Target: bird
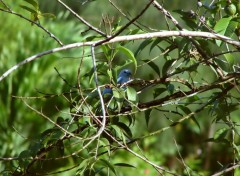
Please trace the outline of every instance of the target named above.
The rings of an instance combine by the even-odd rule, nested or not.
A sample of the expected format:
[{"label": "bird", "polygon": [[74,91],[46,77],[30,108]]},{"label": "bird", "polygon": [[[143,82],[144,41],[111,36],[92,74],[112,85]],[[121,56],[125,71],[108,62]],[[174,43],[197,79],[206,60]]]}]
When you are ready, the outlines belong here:
[{"label": "bird", "polygon": [[[117,84],[119,84],[121,86],[125,83],[129,81],[131,77],[132,73],[131,70],[127,69],[123,69],[123,71],[122,69],[118,75],[117,80]],[[104,87],[106,88],[102,91],[102,95],[109,94],[111,94],[112,96],[113,92],[112,89],[108,86],[109,87]],[[126,89],[126,86],[124,86],[123,89]]]},{"label": "bird", "polygon": [[125,83],[129,81],[132,74],[132,72],[128,69],[124,69],[122,70],[121,70],[118,76],[117,80],[117,84],[123,85]]},{"label": "bird", "polygon": [[102,95],[105,96],[109,95],[113,95],[113,92],[111,87],[110,86],[106,86],[104,90],[102,91]]}]

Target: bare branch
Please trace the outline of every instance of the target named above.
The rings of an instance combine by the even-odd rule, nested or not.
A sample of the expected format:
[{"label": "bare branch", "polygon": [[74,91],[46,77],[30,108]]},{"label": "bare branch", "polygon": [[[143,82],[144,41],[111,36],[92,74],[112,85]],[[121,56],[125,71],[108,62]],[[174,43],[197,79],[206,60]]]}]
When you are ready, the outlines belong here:
[{"label": "bare branch", "polygon": [[150,1],[140,13],[134,18],[130,21],[124,26],[119,29],[113,36],[107,38],[107,39],[97,42],[95,45],[96,46],[100,45],[111,40],[112,39],[113,39],[117,36],[121,34],[127,27],[134,23],[137,19],[141,17],[144,13],[150,6],[153,1],[154,0],[150,0]]},{"label": "bare branch", "polygon": [[214,174],[211,176],[219,176],[231,171],[235,169],[240,167],[240,164],[235,164],[237,165],[234,165],[221,171]]},{"label": "bare branch", "polygon": [[107,35],[101,31],[90,24],[80,16],[76,13],[68,6],[60,0],[56,0],[61,4],[69,11],[77,18],[87,26],[94,31],[105,37],[107,37]]},{"label": "bare branch", "polygon": [[41,112],[37,110],[32,107],[25,101],[24,100],[24,104],[32,110],[43,117],[49,121],[55,126],[57,127],[64,132],[71,136],[76,138],[80,140],[81,140],[83,139],[75,135],[68,131],[58,124],[56,123],[51,119],[45,115]]},{"label": "bare branch", "polygon": [[25,17],[22,15],[11,10],[7,10],[0,8],[0,12],[1,11],[15,15],[23,19],[24,19],[29,22],[36,25],[37,26],[43,30],[52,38],[56,41],[57,41],[59,45],[63,46],[64,44],[53,34],[41,25],[38,23]]},{"label": "bare branch", "polygon": [[97,90],[100,100],[101,107],[102,111],[102,119],[101,126],[96,135],[90,138],[94,139],[93,140],[97,138],[101,135],[105,128],[106,122],[106,112],[103,98],[100,87],[99,86],[97,72],[97,67],[96,62],[94,48],[96,47],[93,45],[92,44],[91,49],[92,59],[94,71],[95,85],[96,83]]}]

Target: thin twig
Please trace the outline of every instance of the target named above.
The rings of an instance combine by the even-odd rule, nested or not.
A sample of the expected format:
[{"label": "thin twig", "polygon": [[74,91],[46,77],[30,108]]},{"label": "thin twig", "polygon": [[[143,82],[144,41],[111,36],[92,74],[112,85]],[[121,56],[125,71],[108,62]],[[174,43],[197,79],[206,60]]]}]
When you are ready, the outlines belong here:
[{"label": "thin twig", "polygon": [[182,157],[181,153],[180,153],[178,145],[175,139],[174,138],[174,142],[178,152],[179,157],[180,157],[183,164],[185,168],[188,175],[190,176],[190,174],[188,170],[189,170],[189,168],[186,164],[183,158]]},{"label": "thin twig", "polygon": [[[210,65],[215,68],[216,72],[222,77],[223,75],[223,71],[217,67],[217,66],[214,62],[210,62],[207,60],[211,57],[207,55],[207,54],[202,48],[198,42],[191,37],[189,36],[188,38],[194,46],[204,59],[205,63]],[[163,13],[164,13],[165,16],[169,18],[178,29],[182,31],[186,31],[185,30],[171,14],[165,9],[155,0],[153,2],[154,7],[155,7],[160,11]],[[216,33],[211,33],[214,34]]]},{"label": "thin twig", "polygon": [[118,30],[113,36],[111,36],[104,40],[98,42],[94,45],[96,46],[100,45],[109,41],[112,39],[113,39],[121,34],[126,28],[132,24],[139,18],[143,15],[150,6],[151,4],[154,0],[150,0],[150,1],[140,13],[134,18],[125,25]]},{"label": "thin twig", "polygon": [[232,166],[223,170],[212,175],[213,176],[219,176],[231,171],[235,169],[240,167],[240,166],[239,162],[238,164]]},{"label": "thin twig", "polygon": [[98,78],[97,71],[97,67],[96,62],[94,48],[96,47],[93,45],[92,44],[91,49],[92,59],[94,71],[94,75],[95,83],[97,90],[100,100],[101,107],[102,111],[102,119],[101,126],[96,135],[90,138],[94,139],[98,138],[101,135],[105,128],[106,122],[106,112],[103,98],[100,87],[99,88]]},{"label": "thin twig", "polygon": [[233,85],[229,85],[226,89],[217,95],[202,106],[194,111],[188,114],[177,121],[172,123],[172,124],[159,130],[153,132],[147,135],[140,137],[140,139],[143,139],[154,135],[158,135],[163,132],[178,124],[179,124],[184,121],[190,118],[200,112],[204,109],[210,105],[215,101],[228,93],[228,91],[229,91],[235,86]]},{"label": "thin twig", "polygon": [[[118,12],[124,16],[124,17],[130,21],[132,20],[118,7],[115,3],[114,5],[114,2],[110,1],[112,0],[109,0],[110,4],[118,11],[120,11]],[[140,29],[143,30],[139,25],[134,22],[133,23],[134,25]],[[144,27],[145,27],[145,26],[144,25]]]},{"label": "thin twig", "polygon": [[131,153],[135,156],[139,158],[149,164],[155,168],[167,173],[168,173],[175,176],[179,176],[179,175],[168,170],[167,170],[164,168],[150,161],[144,157],[130,149],[128,146],[123,144],[117,140],[110,134],[106,131],[104,131],[109,137],[115,141],[118,145],[122,147],[126,150]]},{"label": "thin twig", "polygon": [[7,10],[0,8],[0,12],[1,11],[15,15],[26,20],[27,21],[32,23],[33,24],[34,24],[40,28],[44,31],[52,38],[56,41],[57,41],[58,44],[62,46],[64,45],[57,37],[41,25],[38,23],[25,17],[24,16],[13,11]]},{"label": "thin twig", "polygon": [[93,26],[89,23],[76,13],[68,6],[60,0],[56,0],[62,5],[69,11],[78,19],[82,22],[92,30],[105,37],[107,37],[107,35],[95,27]]},{"label": "thin twig", "polygon": [[32,110],[46,119],[50,122],[55,126],[57,127],[62,131],[73,137],[77,138],[77,139],[81,140],[83,139],[79,137],[64,129],[63,127],[56,123],[51,119],[45,115],[41,112],[35,109],[31,106],[25,101],[23,99],[24,104]]}]

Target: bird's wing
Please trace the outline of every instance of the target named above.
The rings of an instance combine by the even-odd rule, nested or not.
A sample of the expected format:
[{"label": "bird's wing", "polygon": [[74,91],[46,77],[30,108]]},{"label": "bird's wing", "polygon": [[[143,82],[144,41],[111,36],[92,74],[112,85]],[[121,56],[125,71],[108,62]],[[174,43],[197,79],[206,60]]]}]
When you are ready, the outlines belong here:
[{"label": "bird's wing", "polygon": [[123,79],[121,76],[117,78],[117,83],[120,84],[122,83],[122,79]]}]

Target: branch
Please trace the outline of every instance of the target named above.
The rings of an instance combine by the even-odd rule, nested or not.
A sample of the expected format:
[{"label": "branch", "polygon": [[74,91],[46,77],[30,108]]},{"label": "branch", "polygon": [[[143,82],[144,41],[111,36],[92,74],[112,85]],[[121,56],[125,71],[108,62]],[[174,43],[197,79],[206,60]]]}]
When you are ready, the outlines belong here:
[{"label": "branch", "polygon": [[197,88],[193,89],[190,90],[185,92],[179,91],[171,95],[168,95],[163,98],[154,100],[152,101],[140,104],[137,106],[141,109],[145,109],[146,108],[153,107],[161,105],[165,102],[173,99],[185,97],[190,97],[190,96],[198,94],[216,88],[222,89],[222,84],[229,82],[235,79],[240,77],[240,74],[238,73],[234,73],[226,76],[222,79],[222,78],[213,83],[214,84],[208,85],[204,85]]},{"label": "branch", "polygon": [[134,18],[130,21],[124,26],[119,29],[114,35],[104,40],[98,42],[94,45],[96,46],[100,45],[109,41],[115,38],[121,34],[127,27],[134,23],[137,19],[141,17],[150,6],[153,1],[154,0],[150,0],[150,1],[140,13]]},{"label": "branch", "polygon": [[68,6],[60,0],[56,0],[61,4],[69,11],[77,18],[87,26],[94,31],[105,37],[107,37],[107,35],[101,31],[90,24],[80,16],[76,13]]},{"label": "branch", "polygon": [[[210,58],[209,57],[199,44],[193,39],[190,36],[189,39],[195,47],[197,50],[202,56],[205,60],[206,64],[209,64],[213,66],[219,74],[220,75],[222,75],[222,71],[217,68],[216,64],[208,61],[206,60]],[[162,12],[165,16],[169,18],[178,29],[182,31],[185,30],[171,14],[165,9],[155,0],[153,2],[154,7],[155,7]],[[213,33],[211,34],[215,34],[217,33]]]},{"label": "branch", "polygon": [[38,23],[25,17],[22,15],[15,12],[11,10],[7,10],[0,8],[0,12],[1,11],[12,14],[24,19],[29,22],[36,25],[37,26],[47,33],[48,35],[56,41],[57,41],[58,44],[62,46],[64,45],[57,37],[45,28]]},{"label": "branch", "polygon": [[[96,62],[94,48],[96,47],[93,45],[92,44],[91,49],[92,59],[94,71],[94,76],[95,82],[97,89],[98,94],[100,99],[100,101],[102,112],[102,119],[101,126],[96,135],[93,136],[91,141],[95,140],[96,138],[100,136],[105,129],[106,123],[106,112],[103,98],[100,87],[99,86],[97,72],[97,67]],[[98,117],[93,117],[96,118]]]},{"label": "branch", "polygon": [[234,165],[231,167],[225,169],[219,172],[212,175],[213,176],[219,176],[231,171],[239,167],[240,167],[240,164],[235,164],[237,165]]},{"label": "branch", "polygon": [[194,111],[190,113],[178,120],[179,121],[174,122],[168,126],[161,129],[153,132],[151,133],[138,138],[134,140],[138,140],[146,138],[154,135],[158,135],[163,132],[171,128],[172,127],[177,125],[186,120],[190,118],[194,115],[200,112],[210,105],[215,101],[228,93],[228,92],[235,86],[231,84],[220,93],[211,99],[206,103],[202,106]]},{"label": "branch", "polygon": [[[153,38],[162,38],[175,36],[178,37],[200,37],[210,39],[214,39],[221,40],[229,44],[231,44],[238,48],[240,48],[240,42],[237,41],[225,36],[218,34],[214,34],[207,32],[186,31],[161,31],[163,32],[158,32],[141,34],[122,36],[118,36],[108,41],[103,43],[103,45],[113,43],[124,41],[139,40]],[[17,69],[21,66],[32,61],[36,60],[36,59],[46,55],[74,48],[78,48],[84,46],[89,46],[97,44],[97,43],[105,41],[106,40],[97,40],[99,41],[88,42],[84,42],[74,43],[66,45],[39,53],[28,58],[19,63],[8,70],[1,76],[0,77],[0,82],[12,72]]]}]

